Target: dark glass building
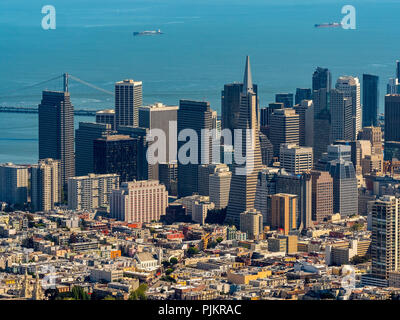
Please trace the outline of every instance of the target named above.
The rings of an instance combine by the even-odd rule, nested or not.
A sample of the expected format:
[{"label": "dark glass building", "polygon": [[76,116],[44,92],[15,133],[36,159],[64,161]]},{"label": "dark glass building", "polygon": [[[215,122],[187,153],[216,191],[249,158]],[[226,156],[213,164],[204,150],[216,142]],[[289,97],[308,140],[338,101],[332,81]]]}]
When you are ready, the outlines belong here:
[{"label": "dark glass building", "polygon": [[51,158],[56,160],[60,160],[61,178],[61,184],[64,190],[67,191],[67,186],[68,178],[75,176],[74,143],[74,110],[70,100],[70,96],[69,92],[50,91],[43,91],[41,102],[38,107],[39,119],[39,159],[44,159]]},{"label": "dark glass building", "polygon": [[[206,157],[208,158],[208,162],[210,162],[212,153],[212,142],[210,136],[208,153],[204,150],[204,146],[201,139],[202,129],[212,130],[212,111],[209,102],[194,101],[186,100],[180,100],[180,106],[177,115],[177,128],[178,134],[187,129],[191,129],[195,131],[198,137],[197,141],[198,147],[197,163],[190,163],[184,164],[180,162],[183,159],[179,159],[179,151],[184,144],[190,139],[186,137],[187,141],[178,141],[178,197],[189,196],[198,191],[198,168]],[[187,157],[191,157],[188,153]]]},{"label": "dark glass building", "polygon": [[295,104],[299,104],[304,100],[311,100],[312,98],[312,93],[310,88],[298,88],[296,89],[295,100]]},{"label": "dark glass building", "polygon": [[312,89],[313,93],[315,90],[326,89],[328,93],[330,91],[332,82],[331,75],[330,71],[326,68],[317,67],[313,74],[312,79]]},{"label": "dark glass building", "polygon": [[292,108],[293,106],[293,94],[291,93],[279,93],[275,95],[275,102],[279,103],[283,103],[285,108]]},{"label": "dark glass building", "polygon": [[93,149],[93,142],[97,139],[110,134],[112,126],[111,124],[96,123],[86,122],[80,122],[79,127],[75,132],[75,166],[76,176],[83,176],[94,172]]},{"label": "dark glass building", "polygon": [[94,140],[93,148],[94,164],[94,173],[99,174],[105,174],[114,173],[120,175],[120,182],[126,182],[136,180],[138,179],[137,168],[138,140],[125,135],[112,135]]},{"label": "dark glass building", "polygon": [[377,126],[377,119],[379,107],[379,77],[374,75],[367,74],[363,74],[363,101],[362,124],[363,127],[370,126]]}]

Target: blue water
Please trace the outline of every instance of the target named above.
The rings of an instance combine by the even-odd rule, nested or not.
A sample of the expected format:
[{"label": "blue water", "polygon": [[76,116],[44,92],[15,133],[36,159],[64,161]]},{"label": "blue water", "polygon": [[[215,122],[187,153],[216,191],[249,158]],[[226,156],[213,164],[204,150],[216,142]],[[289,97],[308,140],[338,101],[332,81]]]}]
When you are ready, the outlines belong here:
[{"label": "blue water", "polygon": [[[143,81],[144,104],[160,101],[169,104],[177,104],[181,98],[209,100],[213,109],[220,111],[220,93],[225,83],[242,80],[245,56],[250,54],[254,81],[259,85],[260,102],[263,107],[273,100],[276,92],[294,92],[296,87],[311,87],[311,76],[316,66],[328,67],[332,71],[333,81],[340,75],[352,75],[362,78],[362,73],[371,73],[380,76],[381,112],[387,79],[394,76],[396,59],[400,59],[400,44],[398,40],[400,1],[376,0],[337,1],[323,0],[229,0],[112,0],[83,1],[71,0],[53,0],[48,2],[57,9],[57,30],[44,31],[41,27],[41,2],[28,0],[2,0],[0,4],[0,105],[23,106],[36,106],[40,101],[42,89],[61,89],[62,81],[54,81],[41,86],[24,90],[20,88],[49,79],[66,72],[112,92],[114,82],[126,78]],[[0,115],[0,162],[9,161],[27,163],[37,161],[37,117],[33,115],[4,114]],[[70,85],[71,96],[75,108],[101,109],[113,107],[112,97],[72,81]],[[313,24],[342,20],[341,7],[346,4],[353,4],[357,11],[357,30],[345,30],[338,28],[314,29]],[[133,37],[131,32],[159,28],[166,34],[153,37]],[[75,122],[89,119],[77,118]]]}]

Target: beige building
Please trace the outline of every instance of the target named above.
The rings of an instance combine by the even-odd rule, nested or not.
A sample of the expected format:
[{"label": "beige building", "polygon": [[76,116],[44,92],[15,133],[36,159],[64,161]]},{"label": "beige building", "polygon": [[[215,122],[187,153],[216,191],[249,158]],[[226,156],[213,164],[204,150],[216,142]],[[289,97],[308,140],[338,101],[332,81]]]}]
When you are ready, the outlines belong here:
[{"label": "beige building", "polygon": [[158,221],[161,215],[165,214],[166,207],[168,206],[168,193],[164,185],[160,184],[157,180],[134,181],[122,183],[119,190],[112,190],[110,205],[111,216],[118,220],[125,221],[130,223],[135,222],[145,222]]},{"label": "beige building", "polygon": [[91,210],[109,206],[111,193],[115,189],[119,189],[119,176],[116,174],[90,174],[86,176],[68,178],[68,208],[74,210]]},{"label": "beige building", "polygon": [[312,147],[301,147],[296,144],[292,143],[288,144],[280,144],[280,167],[285,169],[288,173],[297,174],[311,170],[313,167],[313,151]]},{"label": "beige building", "polygon": [[333,180],[329,172],[324,171],[320,171],[312,170],[311,172],[312,182],[312,219],[320,223],[324,222],[324,220],[329,218],[333,213]]},{"label": "beige building", "polygon": [[269,225],[271,226],[271,229],[277,229],[283,233],[283,234],[288,235],[292,231],[297,229],[296,220],[297,214],[297,195],[290,194],[278,193],[279,194],[270,195],[269,207],[270,217]]},{"label": "beige building", "polygon": [[232,176],[232,172],[230,172],[227,165],[222,165],[216,168],[215,172],[209,176],[209,191],[210,201],[215,204],[215,209],[221,209],[227,207],[229,199],[230,185]]},{"label": "beige building", "polygon": [[263,232],[263,218],[262,214],[258,211],[254,209],[251,209],[240,214],[240,231],[244,232],[247,234],[247,238],[250,239],[258,239]]},{"label": "beige building", "polygon": [[135,81],[131,79],[126,80],[120,81],[115,83],[115,128],[117,129],[121,126],[138,126],[138,109],[142,104],[142,81]]},{"label": "beige building", "polygon": [[381,127],[374,127],[370,126],[370,127],[363,127],[359,134],[359,139],[362,140],[369,140],[371,144],[371,154],[382,154],[383,152],[382,134],[382,130]]},{"label": "beige building", "polygon": [[60,202],[61,198],[61,184],[60,165],[60,161],[49,158],[45,159],[39,160],[38,164],[31,167],[31,198],[32,206],[34,211],[43,211],[45,212],[54,209],[54,204]]},{"label": "beige building", "polygon": [[383,157],[383,153],[379,154],[368,155],[361,159],[362,174],[364,175],[369,174],[374,172],[380,175],[383,171],[383,164],[384,160]]},{"label": "beige building", "polygon": [[28,190],[28,167],[24,166],[16,165],[12,163],[6,163],[4,164],[0,164],[0,200],[9,204],[23,204],[27,202]]}]

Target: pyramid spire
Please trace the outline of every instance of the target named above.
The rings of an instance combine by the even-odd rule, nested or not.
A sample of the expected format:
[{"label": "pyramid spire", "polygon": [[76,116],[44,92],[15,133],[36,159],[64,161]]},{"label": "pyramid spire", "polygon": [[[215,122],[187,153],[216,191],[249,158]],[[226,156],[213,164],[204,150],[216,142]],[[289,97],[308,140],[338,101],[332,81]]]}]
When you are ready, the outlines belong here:
[{"label": "pyramid spire", "polygon": [[251,92],[253,92],[253,87],[252,76],[251,72],[250,61],[249,56],[246,56],[246,61],[244,77],[243,88],[244,93]]}]

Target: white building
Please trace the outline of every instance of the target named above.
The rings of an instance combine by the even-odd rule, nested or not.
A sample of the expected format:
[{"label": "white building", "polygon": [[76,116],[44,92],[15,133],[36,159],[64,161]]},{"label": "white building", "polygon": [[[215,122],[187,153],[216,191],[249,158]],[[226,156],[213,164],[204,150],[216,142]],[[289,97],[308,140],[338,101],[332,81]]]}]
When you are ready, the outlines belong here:
[{"label": "white building", "polygon": [[49,211],[54,209],[54,204],[60,202],[61,198],[61,180],[60,161],[49,158],[45,159],[39,160],[38,164],[31,167],[31,200],[34,211]]},{"label": "white building", "polygon": [[6,163],[4,164],[0,164],[0,200],[9,204],[23,204],[27,202],[28,188],[28,167],[24,166],[16,165],[12,163]]},{"label": "white building", "polygon": [[357,77],[347,76],[342,76],[337,80],[336,84],[336,88],[344,93],[346,98],[351,98],[352,102],[352,115],[354,120],[353,125],[353,135],[352,140],[356,140],[358,132],[362,129],[362,112],[360,94],[360,82]]},{"label": "white building", "polygon": [[299,174],[303,172],[311,170],[313,167],[313,151],[312,147],[300,147],[296,144],[281,144],[280,151],[280,167],[285,169],[288,172],[294,174]]},{"label": "white building", "polygon": [[74,210],[91,210],[108,206],[109,204],[112,190],[119,188],[119,176],[116,174],[90,174],[86,176],[74,177],[69,178],[68,183],[68,208]]},{"label": "white building", "polygon": [[228,205],[229,197],[230,185],[232,176],[232,172],[230,172],[228,166],[224,165],[223,167],[217,167],[214,173],[209,176],[209,191],[210,201],[215,204],[215,209],[220,209],[224,208]]},{"label": "white building", "polygon": [[145,222],[158,221],[161,215],[165,214],[166,207],[168,206],[168,192],[165,186],[161,184],[156,180],[151,180],[135,181],[129,182],[123,182],[119,190],[112,190],[110,205],[111,216],[118,220],[125,221],[130,223],[135,222]]}]

